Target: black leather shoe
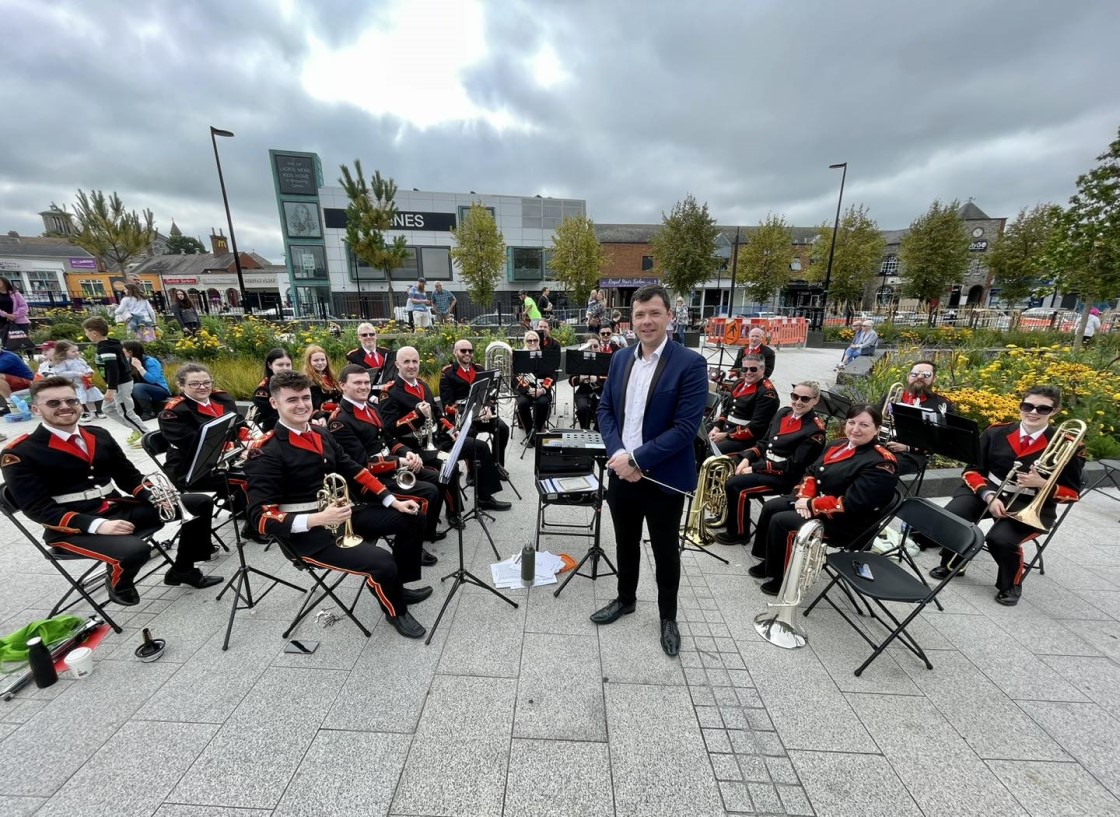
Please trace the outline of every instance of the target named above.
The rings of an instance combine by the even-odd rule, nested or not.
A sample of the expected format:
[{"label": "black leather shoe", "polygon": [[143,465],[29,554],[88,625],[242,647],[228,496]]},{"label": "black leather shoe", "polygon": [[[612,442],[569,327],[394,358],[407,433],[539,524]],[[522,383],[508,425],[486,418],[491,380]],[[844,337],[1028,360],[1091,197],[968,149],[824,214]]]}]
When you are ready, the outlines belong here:
[{"label": "black leather shoe", "polygon": [[106,575],[106,586],[110,601],[123,606],[134,606],[140,603],[140,597],[137,589],[133,586],[114,588],[108,575]]},{"label": "black leather shoe", "polygon": [[636,606],[635,602],[625,604],[616,598],[607,605],[594,613],[590,616],[590,620],[597,624],[607,624],[612,623],[617,620],[623,615],[634,613]]},{"label": "black leather shoe", "polygon": [[676,620],[663,619],[661,623],[661,645],[668,656],[673,657],[678,655],[680,647],[680,634]]},{"label": "black leather shoe", "polygon": [[743,545],[747,544],[748,540],[739,538],[727,531],[721,531],[715,535],[715,541],[720,544],[727,545]]},{"label": "black leather shoe", "polygon": [[[940,565],[930,570],[928,574],[930,577],[939,581],[948,577],[952,572],[950,568],[945,566]],[[963,570],[959,575],[963,575]]]},{"label": "black leather shoe", "polygon": [[407,638],[418,639],[423,637],[426,633],[426,629],[409,613],[405,611],[394,617],[387,616],[386,620],[396,629],[399,634]]},{"label": "black leather shoe", "polygon": [[763,579],[767,578],[767,574],[765,564],[765,562],[759,562],[748,569],[748,575],[754,578],[758,578]]},{"label": "black leather shoe", "polygon": [[433,591],[432,586],[424,586],[415,589],[404,588],[402,597],[406,603],[410,605],[421,602],[431,596]]},{"label": "black leather shoe", "polygon": [[1016,606],[1019,601],[1020,595],[1014,592],[1016,588],[1007,588],[1009,589],[999,591],[995,596],[995,600],[1002,605],[1007,606]]},{"label": "black leather shoe", "polygon": [[782,581],[778,579],[770,579],[758,587],[765,594],[769,596],[777,596],[781,588]]},{"label": "black leather shoe", "polygon": [[425,549],[422,549],[421,560],[421,566],[430,566],[434,565],[438,562],[438,558]]},{"label": "black leather shoe", "polygon": [[447,531],[436,530],[430,538],[432,542],[437,542],[442,540],[447,537]]},{"label": "black leather shoe", "polygon": [[204,589],[222,583],[223,578],[219,576],[205,576],[197,567],[184,573],[172,567],[164,577],[164,583],[173,586],[178,586],[184,584],[200,589]]},{"label": "black leather shoe", "polygon": [[513,503],[506,501],[499,500],[490,496],[490,498],[479,498],[478,502],[479,508],[486,510],[502,511],[511,509]]},{"label": "black leather shoe", "polygon": [[449,514],[447,517],[447,523],[451,529],[462,530],[465,526],[461,515],[457,514]]}]

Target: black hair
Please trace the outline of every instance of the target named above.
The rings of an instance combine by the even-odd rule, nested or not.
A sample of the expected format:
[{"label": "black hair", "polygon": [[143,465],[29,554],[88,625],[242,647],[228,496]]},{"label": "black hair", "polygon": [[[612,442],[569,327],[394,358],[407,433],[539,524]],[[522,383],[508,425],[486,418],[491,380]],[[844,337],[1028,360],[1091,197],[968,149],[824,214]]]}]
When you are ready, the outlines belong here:
[{"label": "black hair", "polygon": [[284,349],[280,347],[275,347],[267,353],[264,364],[264,378],[270,378],[274,373],[271,367],[276,360],[287,358],[291,359],[291,355]]},{"label": "black hair", "polygon": [[883,419],[881,410],[873,404],[853,404],[845,415],[845,420],[853,419],[861,414],[866,413],[870,415],[874,424],[877,428],[882,426]]},{"label": "black hair", "polygon": [[647,302],[659,297],[665,305],[666,310],[670,310],[671,306],[670,297],[666,288],[657,284],[650,284],[643,286],[636,290],[631,299],[631,305],[641,302]]}]

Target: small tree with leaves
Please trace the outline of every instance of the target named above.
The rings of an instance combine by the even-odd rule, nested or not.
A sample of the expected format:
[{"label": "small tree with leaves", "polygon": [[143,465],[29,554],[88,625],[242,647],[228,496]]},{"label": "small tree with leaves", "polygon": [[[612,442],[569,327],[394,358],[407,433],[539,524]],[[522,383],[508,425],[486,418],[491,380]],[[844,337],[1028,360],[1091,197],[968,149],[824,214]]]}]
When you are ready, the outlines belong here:
[{"label": "small tree with leaves", "polygon": [[205,246],[196,238],[187,236],[181,235],[172,235],[168,238],[166,254],[170,255],[193,254],[198,254],[206,252]]},{"label": "small tree with leaves", "polygon": [[931,318],[935,305],[948,289],[963,278],[969,263],[969,238],[963,221],[959,214],[960,204],[956,200],[945,204],[936,199],[927,212],[911,223],[909,233],[902,239],[899,256],[904,295],[926,303]]},{"label": "small tree with leaves", "polygon": [[79,188],[75,212],[78,233],[70,238],[71,242],[98,258],[107,266],[123,273],[129,264],[149,250],[156,236],[152,210],[146,210],[141,213],[126,210],[120,198],[115,191],[109,198],[100,190],[92,190],[88,195]]},{"label": "small tree with leaves", "polygon": [[1058,276],[1058,284],[1061,291],[1078,293],[1084,305],[1074,340],[1075,347],[1080,346],[1092,304],[1103,301],[1115,301],[1120,295],[1120,130],[1118,136],[1098,158],[1098,166],[1077,178],[1077,192],[1072,196],[1055,232],[1048,257]]},{"label": "small tree with leaves", "polygon": [[1061,208],[1053,204],[1039,204],[1028,210],[1023,208],[995,242],[988,256],[988,269],[993,283],[998,284],[1002,301],[1007,304],[1014,305],[1027,298],[1049,271],[1047,253],[1052,244],[1054,233],[1062,214]]},{"label": "small tree with leaves", "polygon": [[410,251],[404,236],[398,236],[389,242],[385,234],[392,229],[397,210],[394,203],[397,186],[392,178],[382,178],[379,169],[375,171],[368,184],[364,177],[360,160],[355,159],[353,174],[346,165],[339,166],[343,175],[338,181],[346,192],[349,203],[347,209],[346,241],[355,256],[370,266],[384,273],[391,299],[393,292],[391,273],[402,266],[409,257]]},{"label": "small tree with leaves", "polygon": [[[864,293],[880,267],[885,243],[876,223],[869,215],[865,205],[852,205],[843,214],[836,232],[836,245],[833,255],[832,271],[829,280],[828,300],[835,304],[842,304],[849,309],[857,307],[862,303]],[[806,274],[807,280],[821,281],[825,279],[833,234],[832,226],[826,223],[820,226],[811,265]]]},{"label": "small tree with leaves", "polygon": [[792,230],[781,215],[769,214],[749,236],[748,241],[738,252],[738,269],[742,271],[744,286],[751,300],[761,304],[766,303],[774,293],[789,284],[792,237]]},{"label": "small tree with leaves", "polygon": [[506,265],[506,249],[504,239],[491,212],[479,202],[474,202],[459,226],[451,231],[454,244],[450,252],[452,258],[459,266],[461,279],[465,282],[467,291],[473,303],[484,309],[492,303],[496,287]]},{"label": "small tree with leaves", "polygon": [[699,205],[690,193],[683,201],[676,203],[668,215],[663,213],[662,227],[654,236],[651,243],[656,267],[660,274],[663,284],[688,300],[693,290],[714,275],[723,261],[715,252],[716,240],[719,232],[714,220],[709,213],[707,204]]},{"label": "small tree with leaves", "polygon": [[548,263],[548,267],[576,304],[585,302],[591,289],[596,286],[603,267],[608,260],[607,254],[596,238],[593,223],[589,218],[577,217],[566,217],[553,234],[553,244]]}]

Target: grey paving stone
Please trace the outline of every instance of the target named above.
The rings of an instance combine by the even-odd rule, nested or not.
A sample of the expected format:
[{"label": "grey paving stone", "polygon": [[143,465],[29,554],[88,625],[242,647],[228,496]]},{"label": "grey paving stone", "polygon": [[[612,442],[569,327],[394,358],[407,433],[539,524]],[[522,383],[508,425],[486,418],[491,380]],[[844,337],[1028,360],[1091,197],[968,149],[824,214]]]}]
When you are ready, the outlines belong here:
[{"label": "grey paving stone", "polygon": [[154,813],[153,817],[269,817],[273,814],[272,810],[260,809],[227,808],[210,806],[198,806],[178,804],[165,804]]},{"label": "grey paving stone", "polygon": [[133,815],[147,817],[157,808],[218,729],[214,724],[168,723],[133,721],[126,724],[101,747],[97,752],[37,813],[45,817],[70,816],[76,814],[110,817]]},{"label": "grey paving stone", "polygon": [[507,817],[567,817],[574,814],[583,817],[614,817],[613,794],[611,784],[609,749],[606,744],[575,741],[529,740],[515,738],[512,743],[503,815]]},{"label": "grey paving stone", "polygon": [[789,815],[806,815],[810,816],[815,814],[803,788],[799,785],[777,785],[777,790],[780,798],[782,809]]},{"label": "grey paving stone", "polygon": [[1023,702],[1019,705],[1056,740],[1067,752],[1077,760],[1114,795],[1120,797],[1120,765],[1116,760],[1120,755],[1120,721],[1111,717],[1097,705],[1054,702]]},{"label": "grey paving stone", "polygon": [[595,741],[607,740],[606,720],[598,639],[594,635],[557,635],[542,633],[526,633],[522,652],[513,735],[519,737]]},{"label": "grey paving stone", "polygon": [[761,642],[739,646],[768,712],[786,748],[801,748],[837,751],[876,751],[877,747],[828,673],[809,650],[788,651]]},{"label": "grey paving stone", "polygon": [[46,803],[46,798],[38,797],[22,796],[0,795],[0,817],[31,817],[42,804]]},{"label": "grey paving stone", "polygon": [[244,808],[274,808],[316,734],[330,703],[345,679],[347,673],[331,670],[304,670],[292,668],[271,667],[266,670],[197,760],[184,775],[167,799],[172,802],[199,805],[234,806]]},{"label": "grey paving stone", "polygon": [[1120,661],[1120,621],[1111,620],[1103,621],[1090,620],[1092,621],[1081,621],[1069,622],[1070,626],[1093,648],[1116,661]]},{"label": "grey paving stone", "polygon": [[743,781],[742,773],[738,763],[734,755],[720,754],[711,754],[709,757],[712,764],[715,777],[717,781]]},{"label": "grey paving stone", "polygon": [[[322,817],[326,815],[374,814],[387,813],[411,740],[410,736],[396,734],[319,730],[273,813],[274,817]],[[332,781],[332,785],[323,785],[326,780]]]},{"label": "grey paving stone", "polygon": [[[854,708],[913,797],[925,812],[941,814],[1024,814],[1009,792],[975,755],[953,727],[927,699],[914,697],[852,693],[848,696]],[[797,769],[813,800],[811,779]]]},{"label": "grey paving stone", "polygon": [[760,782],[765,783],[771,781],[771,777],[766,765],[767,758],[761,755],[737,755],[736,757],[744,780],[748,782]]},{"label": "grey paving stone", "polygon": [[[797,772],[804,785],[805,792],[814,812],[821,817],[904,817],[908,815],[920,817],[923,813],[887,760],[880,755],[803,751],[791,751],[790,757]],[[945,813],[934,810],[931,814]]]},{"label": "grey paving stone", "polygon": [[734,813],[753,813],[754,811],[747,784],[742,782],[719,781],[719,789],[726,811]]},{"label": "grey paving stone", "polygon": [[639,602],[634,614],[628,615],[609,625],[599,627],[599,638],[603,675],[610,679],[610,683],[673,685],[683,685],[685,681],[679,661],[666,656],[660,645],[660,621],[658,617],[656,604],[644,604]]},{"label": "grey paving stone", "polygon": [[418,814],[492,815],[500,811],[505,788],[516,693],[516,681],[512,679],[439,675],[433,683],[391,807],[395,813]]},{"label": "grey paving stone", "polygon": [[988,765],[1033,817],[1078,817],[1082,815],[1120,815],[1120,801],[1101,785],[1081,766],[1075,763],[1052,763],[1032,761],[987,761]]},{"label": "grey paving stone", "polygon": [[619,814],[666,815],[722,815],[721,802],[687,690],[682,687],[617,684],[607,686],[607,712],[616,809]]},{"label": "grey paving stone", "polygon": [[1088,657],[1074,656],[1052,657],[1043,656],[1042,660],[1053,669],[1067,679],[1088,698],[1102,707],[1114,717],[1120,717],[1120,669],[1114,661],[1104,657]]},{"label": "grey paving stone", "polygon": [[[907,651],[895,654],[891,649],[878,658],[857,678],[853,671],[872,653],[872,648],[832,608],[824,607],[813,611],[804,621],[809,637],[809,646],[837,685],[842,691],[878,691],[899,694],[917,694],[917,689],[900,664],[908,661],[924,667],[917,658]],[[885,632],[871,621],[866,626],[877,641],[885,636]],[[916,633],[922,647],[928,647]]]},{"label": "grey paving stone", "polygon": [[515,609],[481,588],[464,585],[457,593],[458,603],[452,622],[441,622],[441,628],[447,627],[448,633],[438,671],[445,674],[454,673],[512,678],[518,676],[526,612],[524,603]]},{"label": "grey paving stone", "polygon": [[765,760],[767,769],[773,782],[781,784],[799,785],[800,782],[797,777],[791,761],[787,758],[767,757]]},{"label": "grey paving stone", "polygon": [[755,810],[762,812],[779,812],[783,810],[780,798],[775,787],[768,783],[748,783],[747,787]]},{"label": "grey paving stone", "polygon": [[[601,605],[597,604],[594,584],[577,576],[567,586],[558,598],[552,595],[557,586],[546,586],[535,588],[528,595],[525,629],[530,632],[582,635],[593,634],[598,627],[588,618]],[[561,583],[567,574],[558,574],[558,579]]]}]

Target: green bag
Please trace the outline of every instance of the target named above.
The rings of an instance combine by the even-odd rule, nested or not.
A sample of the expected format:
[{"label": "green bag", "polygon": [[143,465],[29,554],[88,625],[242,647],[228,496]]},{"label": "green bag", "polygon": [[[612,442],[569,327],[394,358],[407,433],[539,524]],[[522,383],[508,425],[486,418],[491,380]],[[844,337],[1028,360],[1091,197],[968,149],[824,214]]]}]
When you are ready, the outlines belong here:
[{"label": "green bag", "polygon": [[84,619],[71,615],[60,615],[50,619],[35,621],[0,639],[0,664],[7,663],[26,662],[28,657],[27,642],[30,638],[40,637],[44,644],[48,645],[65,639],[84,623]]}]

